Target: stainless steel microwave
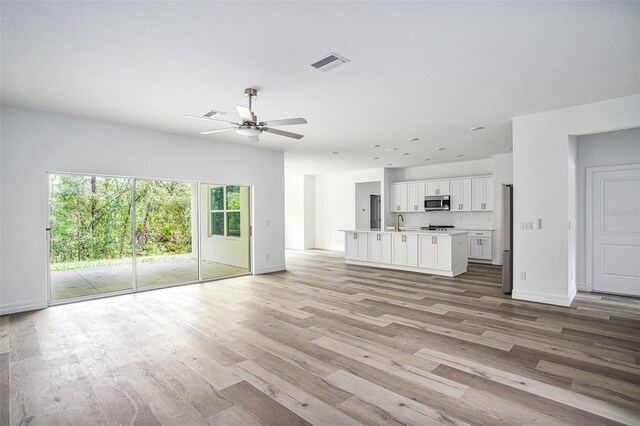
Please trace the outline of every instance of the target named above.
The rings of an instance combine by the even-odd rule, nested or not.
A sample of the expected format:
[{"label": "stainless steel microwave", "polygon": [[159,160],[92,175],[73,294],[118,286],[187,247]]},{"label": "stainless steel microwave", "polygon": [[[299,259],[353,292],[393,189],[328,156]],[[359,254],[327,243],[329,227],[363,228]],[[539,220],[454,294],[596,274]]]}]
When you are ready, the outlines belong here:
[{"label": "stainless steel microwave", "polygon": [[424,211],[450,211],[450,197],[447,195],[443,196],[429,196],[425,197],[424,204]]}]

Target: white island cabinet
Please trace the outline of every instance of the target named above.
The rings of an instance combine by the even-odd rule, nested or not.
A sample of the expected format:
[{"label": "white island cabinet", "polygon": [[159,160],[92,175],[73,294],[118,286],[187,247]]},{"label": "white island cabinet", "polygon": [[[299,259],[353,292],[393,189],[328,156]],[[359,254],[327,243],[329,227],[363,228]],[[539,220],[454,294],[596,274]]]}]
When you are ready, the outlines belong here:
[{"label": "white island cabinet", "polygon": [[390,264],[392,261],[392,237],[389,233],[377,232],[372,232],[368,234],[368,241],[369,247],[367,261],[384,264]]},{"label": "white island cabinet", "polygon": [[440,231],[416,231],[344,230],[345,234],[345,258],[347,263],[368,266],[402,270],[453,277],[467,271],[468,240],[467,231],[458,230]]},{"label": "white island cabinet", "polygon": [[368,232],[345,232],[345,257],[350,260],[367,261],[368,259]]},{"label": "white island cabinet", "polygon": [[417,247],[417,235],[413,234],[409,234],[402,232],[397,232],[392,235],[392,265],[411,267],[417,267],[418,262]]}]

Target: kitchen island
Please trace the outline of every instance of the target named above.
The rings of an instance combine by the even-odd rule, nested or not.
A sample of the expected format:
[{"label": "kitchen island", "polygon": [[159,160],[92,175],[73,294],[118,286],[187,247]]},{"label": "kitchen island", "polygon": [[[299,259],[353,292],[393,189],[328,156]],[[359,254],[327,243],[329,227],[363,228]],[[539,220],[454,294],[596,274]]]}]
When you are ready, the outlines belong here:
[{"label": "kitchen island", "polygon": [[468,255],[468,240],[467,231],[459,230],[433,231],[411,230],[382,230],[356,229],[354,230],[341,230],[345,235],[345,257],[346,263],[351,264],[409,271],[454,277],[467,271]]}]

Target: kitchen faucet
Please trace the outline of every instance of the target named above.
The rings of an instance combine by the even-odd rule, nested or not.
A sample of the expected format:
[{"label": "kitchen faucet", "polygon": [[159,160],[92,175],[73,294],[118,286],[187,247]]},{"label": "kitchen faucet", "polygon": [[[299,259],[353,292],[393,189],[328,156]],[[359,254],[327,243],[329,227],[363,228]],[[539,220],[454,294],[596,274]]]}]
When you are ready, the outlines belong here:
[{"label": "kitchen faucet", "polygon": [[397,219],[396,227],[396,231],[400,232],[400,220],[402,219],[403,223],[404,221],[404,216],[403,218],[402,214],[398,214]]}]

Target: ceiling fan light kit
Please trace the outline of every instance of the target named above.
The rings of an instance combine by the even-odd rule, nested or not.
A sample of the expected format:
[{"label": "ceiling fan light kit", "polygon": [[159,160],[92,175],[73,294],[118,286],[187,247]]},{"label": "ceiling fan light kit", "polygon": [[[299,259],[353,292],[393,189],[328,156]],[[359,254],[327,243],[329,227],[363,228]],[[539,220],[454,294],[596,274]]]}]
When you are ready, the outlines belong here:
[{"label": "ceiling fan light kit", "polygon": [[199,133],[203,135],[206,135],[234,130],[239,134],[248,137],[251,142],[259,142],[258,136],[265,132],[280,136],[296,139],[301,139],[304,135],[284,131],[272,128],[279,126],[303,124],[307,124],[306,119],[300,117],[296,118],[273,120],[268,120],[265,122],[259,122],[256,115],[252,112],[252,100],[257,97],[257,90],[253,88],[248,88],[243,92],[249,99],[249,106],[236,105],[237,111],[241,119],[241,123],[214,118],[210,118],[214,115],[226,114],[220,111],[212,110],[202,116],[185,115],[186,118],[227,123],[234,125],[234,127],[205,131]]},{"label": "ceiling fan light kit", "polygon": [[246,136],[257,136],[261,134],[262,130],[256,126],[249,126],[241,125],[236,128],[235,129],[238,134]]}]

